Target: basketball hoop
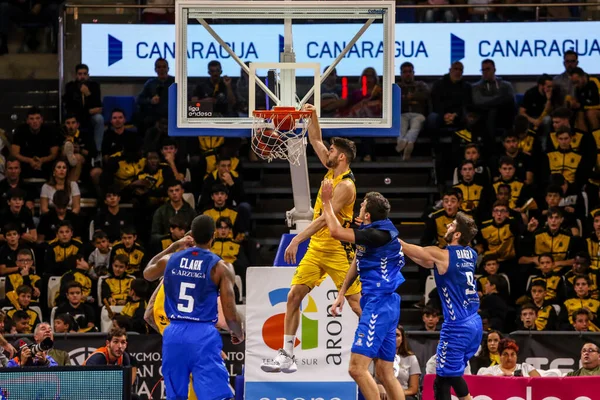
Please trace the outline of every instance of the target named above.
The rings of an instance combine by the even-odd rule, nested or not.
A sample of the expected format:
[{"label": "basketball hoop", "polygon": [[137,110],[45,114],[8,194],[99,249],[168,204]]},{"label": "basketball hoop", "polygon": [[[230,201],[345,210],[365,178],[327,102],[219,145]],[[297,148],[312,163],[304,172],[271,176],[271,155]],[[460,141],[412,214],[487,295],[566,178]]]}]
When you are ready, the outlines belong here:
[{"label": "basketball hoop", "polygon": [[309,125],[311,121],[311,111],[300,111],[293,107],[275,107],[271,110],[253,110],[253,122],[251,146],[253,151],[262,159],[270,162],[275,159],[280,159],[287,160],[294,165],[299,165],[300,161],[300,157],[303,153],[305,144],[304,139]]}]

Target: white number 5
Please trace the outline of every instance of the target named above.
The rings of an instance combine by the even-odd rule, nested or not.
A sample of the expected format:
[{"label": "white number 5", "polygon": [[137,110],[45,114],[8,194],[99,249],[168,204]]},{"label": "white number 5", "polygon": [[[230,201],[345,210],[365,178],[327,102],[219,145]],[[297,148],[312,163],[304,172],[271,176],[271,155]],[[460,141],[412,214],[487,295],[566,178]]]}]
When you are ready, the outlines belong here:
[{"label": "white number 5", "polygon": [[177,306],[178,311],[189,313],[193,311],[194,307],[194,298],[190,295],[186,294],[187,289],[194,289],[197,284],[183,282],[180,287],[179,300],[185,301],[187,304],[178,303]]}]

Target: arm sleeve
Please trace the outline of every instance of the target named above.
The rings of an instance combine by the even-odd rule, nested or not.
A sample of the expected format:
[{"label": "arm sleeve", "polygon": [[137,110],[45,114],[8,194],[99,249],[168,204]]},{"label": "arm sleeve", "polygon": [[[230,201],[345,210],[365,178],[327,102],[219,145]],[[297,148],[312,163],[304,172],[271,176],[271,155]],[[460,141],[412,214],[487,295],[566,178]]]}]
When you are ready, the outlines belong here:
[{"label": "arm sleeve", "polygon": [[371,247],[380,247],[391,241],[391,237],[390,232],[372,228],[362,230],[354,229],[355,239],[355,243]]},{"label": "arm sleeve", "polygon": [[77,196],[81,196],[81,193],[78,185],[77,182],[72,181],[71,184],[71,195],[72,197]]},{"label": "arm sleeve", "polygon": [[418,360],[415,355],[411,355],[409,358],[410,362],[409,373],[409,375],[420,375],[421,373],[421,369],[419,365]]},{"label": "arm sleeve", "polygon": [[50,197],[51,187],[47,184],[45,183],[42,187],[41,189],[40,198],[45,198],[50,199]]}]

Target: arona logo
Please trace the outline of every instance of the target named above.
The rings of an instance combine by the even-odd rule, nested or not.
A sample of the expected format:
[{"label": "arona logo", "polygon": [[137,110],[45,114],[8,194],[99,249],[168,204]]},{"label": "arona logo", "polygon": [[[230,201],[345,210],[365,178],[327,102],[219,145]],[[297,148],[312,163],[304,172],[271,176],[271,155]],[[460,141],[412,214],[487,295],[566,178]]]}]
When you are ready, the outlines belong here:
[{"label": "arona logo", "polygon": [[[302,343],[301,349],[305,350],[313,349],[318,346],[318,321],[315,319],[311,319],[306,316],[307,313],[315,313],[318,311],[316,303],[309,294],[303,302],[307,302],[306,307],[300,307],[301,312],[302,324],[300,339],[296,338],[294,345],[296,347]],[[265,322],[262,329],[262,335],[264,343],[271,349],[276,350],[283,348],[283,340],[285,313],[281,313],[270,316]],[[269,301],[272,307],[287,301],[287,297],[290,290],[289,288],[279,288],[268,293]]]}]

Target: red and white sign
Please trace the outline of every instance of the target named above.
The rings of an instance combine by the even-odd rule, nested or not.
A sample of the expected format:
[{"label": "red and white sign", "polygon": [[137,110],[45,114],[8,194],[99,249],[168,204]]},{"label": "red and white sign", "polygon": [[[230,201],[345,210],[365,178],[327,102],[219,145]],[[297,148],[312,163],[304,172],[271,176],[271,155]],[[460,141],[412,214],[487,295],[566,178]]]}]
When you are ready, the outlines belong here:
[{"label": "red and white sign", "polygon": [[[536,378],[518,377],[464,376],[473,400],[597,400],[600,395],[600,377],[542,377]],[[422,400],[434,400],[433,387],[435,375],[426,375],[424,379]],[[453,395],[452,400],[458,399]]]}]

